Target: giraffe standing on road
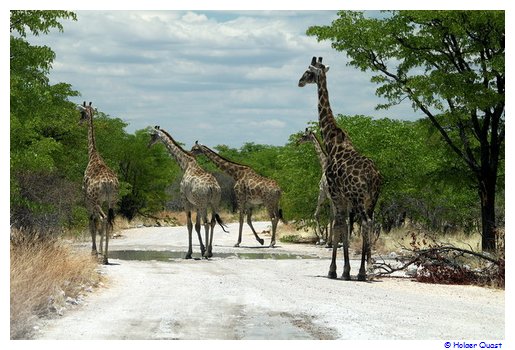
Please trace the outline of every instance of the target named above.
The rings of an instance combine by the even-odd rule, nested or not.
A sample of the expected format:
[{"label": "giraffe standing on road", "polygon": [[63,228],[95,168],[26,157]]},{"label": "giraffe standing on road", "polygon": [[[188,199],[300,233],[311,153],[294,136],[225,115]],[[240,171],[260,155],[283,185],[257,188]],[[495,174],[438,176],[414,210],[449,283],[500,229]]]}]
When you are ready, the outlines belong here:
[{"label": "giraffe standing on road", "polygon": [[379,195],[382,180],[374,162],[358,153],[349,141],[348,136],[336,123],[330,106],[327,86],[326,73],[329,67],[322,64],[322,58],[313,57],[311,63],[300,79],[298,85],[303,88],[306,84],[317,84],[318,100],[319,124],[323,140],[328,157],[325,169],[330,196],[335,207],[335,216],[332,259],[328,275],[329,278],[336,278],[336,261],[337,249],[336,238],[341,236],[343,240],[344,266],[342,278],[346,280],[350,280],[349,241],[350,228],[346,225],[350,223],[349,214],[354,213],[361,220],[362,246],[361,264],[358,274],[358,280],[366,280],[365,260],[370,243],[370,236],[373,229],[373,211]]},{"label": "giraffe standing on road", "polygon": [[[81,114],[80,123],[88,122],[88,156],[89,160],[84,174],[83,183],[83,188],[85,196],[86,206],[89,216],[89,228],[92,239],[92,254],[97,255],[96,236],[100,227],[100,252],[103,264],[108,264],[108,248],[109,236],[113,228],[113,224],[115,215],[114,210],[117,200],[119,187],[119,183],[116,174],[107,166],[96,148],[93,120],[94,111],[91,101],[87,107],[85,100],[83,104],[78,106]],[[107,203],[107,215],[102,208],[103,203]]]},{"label": "giraffe standing on road", "polygon": [[[221,197],[221,189],[214,176],[203,169],[197,163],[195,157],[183,149],[172,137],[169,133],[157,126],[151,131],[151,139],[149,143],[149,147],[160,141],[164,144],[168,151],[177,162],[184,173],[180,185],[180,191],[182,200],[187,216],[188,240],[189,248],[185,258],[190,260],[192,256],[192,233],[193,225],[191,215],[192,210],[197,211],[195,229],[197,233],[200,245],[202,256],[208,258],[212,256],[212,247],[214,226],[217,222],[226,233],[222,220],[218,214],[218,208]],[[201,217],[204,224],[206,247],[203,244],[200,231],[201,221]],[[212,214],[211,220],[208,222],[208,209],[211,208]]]},{"label": "giraffe standing on road", "polygon": [[324,235],[320,221],[320,213],[323,205],[327,198],[330,206],[329,223],[328,228],[325,235],[326,247],[331,247],[332,245],[333,226],[334,216],[334,207],[329,192],[326,175],[324,171],[327,160],[327,155],[322,144],[320,142],[313,131],[306,128],[304,133],[302,133],[297,143],[313,143],[314,147],[322,169],[322,174],[319,183],[319,192],[317,202],[317,206],[314,214],[316,225],[316,233],[319,239],[319,240],[324,239]]},{"label": "giraffe standing on road", "polygon": [[264,240],[258,236],[252,224],[251,217],[253,208],[261,204],[265,206],[271,221],[272,227],[272,235],[269,247],[274,247],[276,242],[275,238],[278,221],[282,218],[282,212],[279,208],[279,202],[281,194],[281,190],[278,185],[274,180],[258,175],[253,169],[248,166],[233,162],[221,156],[209,148],[196,142],[191,151],[194,154],[204,154],[223,171],[233,178],[235,182],[234,188],[238,205],[239,215],[239,231],[238,240],[234,247],[239,247],[242,239],[242,235],[244,216],[247,215],[247,223],[250,227],[257,241],[263,246]]}]

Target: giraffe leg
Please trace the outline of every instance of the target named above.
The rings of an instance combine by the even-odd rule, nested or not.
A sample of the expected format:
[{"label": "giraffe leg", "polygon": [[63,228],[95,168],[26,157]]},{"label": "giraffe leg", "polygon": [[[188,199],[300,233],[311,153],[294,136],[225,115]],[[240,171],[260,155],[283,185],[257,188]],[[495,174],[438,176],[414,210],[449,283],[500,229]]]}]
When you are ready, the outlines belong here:
[{"label": "giraffe leg", "polygon": [[[206,250],[202,239],[201,232],[201,220],[203,213],[202,215],[200,211],[197,211],[195,226],[195,231],[196,231],[199,242],[201,252],[201,256],[204,256]],[[206,236],[206,242],[207,240],[207,234]]]},{"label": "giraffe leg", "polygon": [[97,253],[96,238],[97,224],[97,220],[94,215],[90,215],[89,220],[89,228],[92,240],[92,252],[91,250],[92,255],[97,256],[98,252]]},{"label": "giraffe leg", "polygon": [[213,240],[214,228],[216,225],[215,211],[213,211],[212,216],[212,218],[210,224],[210,231],[211,229],[209,240],[207,255],[207,257],[211,257],[213,256],[212,251]]},{"label": "giraffe leg", "polygon": [[338,246],[338,244],[337,239],[335,243],[335,237],[339,236],[337,235],[333,235],[332,237],[333,241],[332,248],[332,257],[330,267],[328,274],[328,278],[332,279],[336,279],[337,278],[337,274],[336,269],[337,269],[336,262]]},{"label": "giraffe leg", "polygon": [[[333,242],[334,230],[333,230],[335,223],[335,216],[336,214],[334,205],[331,203],[333,203],[329,197],[330,207],[330,211],[328,228],[327,233],[327,240],[326,247],[330,248],[332,246]],[[338,241],[337,244],[339,243]]]},{"label": "giraffe leg", "polygon": [[102,261],[104,265],[108,265],[109,264],[108,259],[108,253],[109,239],[112,233],[115,215],[114,210],[111,206],[108,210],[108,214],[105,218],[103,222],[103,229],[105,236],[105,246],[103,252],[103,261]]},{"label": "giraffe leg", "polygon": [[252,224],[251,218],[252,212],[252,211],[250,208],[249,211],[247,213],[247,223],[250,227],[257,241],[262,245],[264,244],[264,240],[263,239],[259,237]]},{"label": "giraffe leg", "polygon": [[[333,238],[333,243],[336,241],[336,245],[340,236],[342,240],[342,241],[344,257],[344,268],[342,276],[342,279],[346,280],[350,280],[350,274],[351,266],[350,268],[349,246],[349,229],[346,221],[344,217],[342,225],[343,229],[343,231],[341,236],[337,235],[337,239],[335,240]],[[350,219],[349,222],[350,224]]]},{"label": "giraffe leg", "polygon": [[272,223],[272,236],[271,241],[269,247],[274,249],[276,241],[275,239],[277,227],[279,219],[279,216],[275,214],[271,221]]},{"label": "giraffe leg", "polygon": [[207,219],[207,211],[202,213],[202,219],[204,224],[205,236],[205,243],[206,245],[204,253],[203,252],[203,257],[208,258],[212,256],[210,244],[210,228],[211,224]]},{"label": "giraffe leg", "polygon": [[[104,253],[104,245],[105,223],[107,219],[107,217],[103,211],[100,205],[97,204],[95,207],[97,217],[100,222],[100,242],[99,246],[100,250],[99,252],[102,256]],[[98,220],[97,222],[97,228],[98,226]]]},{"label": "giraffe leg", "polygon": [[[335,215],[335,222],[333,231],[332,242],[332,258],[330,268],[328,275],[329,278],[335,279],[337,278],[336,265],[337,252],[338,248],[338,244],[341,238],[346,236],[345,215],[345,210],[339,210]],[[350,279],[350,267],[348,263],[348,250],[349,249],[345,250],[345,238],[343,239],[344,245],[344,258],[346,254],[344,266],[344,272],[342,276],[343,279]]]},{"label": "giraffe leg", "polygon": [[192,257],[192,235],[193,225],[191,217],[191,211],[188,210],[187,213],[187,218],[188,238],[188,244],[189,244],[187,253],[185,257],[185,259],[191,259]]},{"label": "giraffe leg", "polygon": [[108,225],[109,227],[107,216],[103,221],[102,228],[103,234],[102,236],[106,235],[105,236],[105,246],[103,251],[103,255],[102,262],[104,265],[108,265],[108,244],[109,238]]},{"label": "giraffe leg", "polygon": [[[319,244],[321,244],[323,239],[323,234],[320,221],[320,212],[322,204],[325,199],[325,194],[320,189],[319,192],[316,209],[314,215],[316,226],[315,231]],[[326,246],[329,245],[328,237],[326,237]]]},{"label": "giraffe leg", "polygon": [[363,220],[362,227],[362,252],[360,269],[358,275],[358,280],[361,281],[366,281],[366,267],[365,269],[366,258],[369,252],[369,242],[370,226],[371,221],[367,219]]},{"label": "giraffe leg", "polygon": [[240,209],[239,214],[239,229],[238,240],[234,247],[239,247],[242,239],[242,233],[243,227],[244,213],[243,209]]}]

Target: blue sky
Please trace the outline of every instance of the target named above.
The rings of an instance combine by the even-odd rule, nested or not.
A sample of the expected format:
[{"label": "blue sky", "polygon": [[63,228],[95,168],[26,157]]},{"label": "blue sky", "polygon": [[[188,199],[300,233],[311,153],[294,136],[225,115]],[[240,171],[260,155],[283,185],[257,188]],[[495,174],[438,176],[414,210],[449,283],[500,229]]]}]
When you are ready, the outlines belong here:
[{"label": "blue sky", "polygon": [[75,102],[90,101],[101,111],[128,123],[127,131],[131,132],[149,126],[158,125],[167,130],[179,141],[189,146],[196,140],[211,146],[223,144],[238,148],[246,142],[284,146],[291,134],[304,129],[308,122],[317,119],[317,99],[315,86],[298,88],[297,83],[313,56],[323,56],[325,63],[332,67],[327,77],[333,113],[356,114],[414,120],[422,115],[413,111],[408,103],[386,111],[375,111],[375,106],[382,101],[375,94],[375,85],[370,82],[370,75],[348,66],[346,55],[332,49],[329,42],[317,42],[316,38],[305,36],[305,30],[312,25],[327,25],[338,16],[335,11],[108,11],[87,10],[77,12],[78,21],[64,21],[64,33],[54,30],[49,34],[29,39],[33,44],[43,44],[52,48],[56,54],[50,77],[52,83],[67,82],[82,94]]}]

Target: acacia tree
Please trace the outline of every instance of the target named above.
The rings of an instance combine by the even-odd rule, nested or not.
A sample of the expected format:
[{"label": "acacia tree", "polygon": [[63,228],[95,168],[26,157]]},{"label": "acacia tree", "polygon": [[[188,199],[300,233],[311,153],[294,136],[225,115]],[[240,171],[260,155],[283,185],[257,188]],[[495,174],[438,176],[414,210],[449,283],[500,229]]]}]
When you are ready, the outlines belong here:
[{"label": "acacia tree", "polygon": [[73,204],[73,199],[78,189],[70,180],[69,173],[63,175],[61,165],[69,163],[73,156],[67,155],[67,147],[78,129],[76,126],[78,118],[74,103],[68,102],[68,97],[79,95],[69,84],[64,83],[50,84],[48,76],[56,55],[49,47],[31,45],[26,39],[28,34],[36,35],[48,33],[51,29],[64,30],[59,21],[66,19],[75,19],[75,13],[64,11],[14,11],[10,13],[10,170],[11,223],[26,228],[34,223],[40,226],[49,222],[53,223],[57,221],[55,213],[65,207],[70,208]]},{"label": "acacia tree", "polygon": [[378,105],[378,108],[388,108],[406,99],[410,100],[414,109],[424,113],[449,147],[469,168],[476,182],[481,205],[482,233],[482,250],[495,250],[495,201],[499,164],[504,158],[505,122],[505,24],[504,11],[391,11],[380,18],[367,18],[363,12],[341,11],[338,18],[328,26],[314,26],[307,29],[307,34],[316,36],[320,40],[330,40],[334,49],[345,52],[350,58],[349,64],[364,71],[371,70],[374,74],[371,81],[380,85],[375,93],[387,99],[387,103]]}]

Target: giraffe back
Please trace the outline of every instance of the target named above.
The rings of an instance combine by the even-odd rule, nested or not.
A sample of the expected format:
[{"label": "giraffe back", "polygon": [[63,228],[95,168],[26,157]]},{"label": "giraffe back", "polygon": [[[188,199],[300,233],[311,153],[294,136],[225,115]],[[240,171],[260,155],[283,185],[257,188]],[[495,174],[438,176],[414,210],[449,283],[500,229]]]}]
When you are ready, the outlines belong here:
[{"label": "giraffe back", "polygon": [[221,189],[215,177],[211,174],[200,167],[197,163],[193,161],[187,167],[180,184],[180,190],[182,197],[192,205],[199,208],[206,208],[211,205],[218,206],[221,199]]}]

